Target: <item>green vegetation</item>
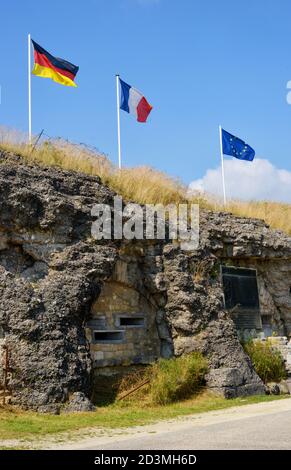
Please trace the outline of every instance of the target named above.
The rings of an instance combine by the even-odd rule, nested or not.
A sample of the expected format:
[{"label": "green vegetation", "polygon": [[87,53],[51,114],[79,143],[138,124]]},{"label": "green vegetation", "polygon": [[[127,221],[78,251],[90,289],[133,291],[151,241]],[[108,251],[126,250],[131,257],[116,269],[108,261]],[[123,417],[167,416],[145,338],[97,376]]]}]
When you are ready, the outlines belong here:
[{"label": "green vegetation", "polygon": [[26,143],[27,139],[26,135],[1,127],[0,132],[0,149],[12,152],[22,157],[30,163],[36,163],[48,166],[60,167],[64,169],[76,171],[95,176],[100,176],[105,184],[109,186],[126,200],[134,201],[141,204],[148,203],[155,204],[160,203],[165,205],[173,203],[199,203],[200,207],[217,211],[225,210],[239,216],[263,219],[273,228],[282,230],[291,235],[291,204],[262,201],[252,201],[248,202],[232,201],[224,209],[221,202],[209,197],[204,197],[197,195],[189,195],[187,187],[177,180],[172,178],[164,173],[148,167],[138,167],[119,170],[111,163],[107,157],[101,154],[96,149],[91,149],[83,145],[76,145],[60,139],[46,141],[38,144],[34,150]]},{"label": "green vegetation", "polygon": [[[3,448],[13,446],[20,448],[26,441],[51,435],[55,439],[63,433],[70,433],[97,427],[101,432],[107,430],[148,424],[158,421],[204,412],[229,408],[235,406],[265,402],[286,398],[282,396],[255,396],[226,399],[208,391],[203,388],[203,380],[207,367],[207,360],[199,353],[193,353],[176,359],[166,360],[161,360],[151,366],[144,368],[137,368],[136,372],[123,377],[115,387],[115,394],[106,401],[105,397],[107,388],[112,389],[112,382],[103,384],[103,400],[104,405],[97,407],[95,412],[79,413],[62,413],[58,415],[48,415],[31,412],[25,412],[14,407],[0,407],[0,438]],[[126,393],[135,389],[137,385],[144,383],[147,378],[150,382],[125,398],[120,399]]]},{"label": "green vegetation", "polygon": [[196,352],[176,358],[168,359],[170,360],[161,359],[151,366],[150,371],[150,376],[151,378],[149,390],[150,397],[153,404],[165,405],[192,396],[200,390],[204,382],[204,377],[208,367],[206,359],[200,353]]},{"label": "green vegetation", "polygon": [[142,403],[151,406],[170,404],[179,400],[183,400],[191,398],[200,393],[204,385],[204,377],[208,367],[206,358],[197,352],[196,352],[176,358],[166,359],[160,359],[156,362],[148,366],[138,366],[133,370],[121,376],[103,377],[101,381],[95,381],[92,401],[99,406],[106,406],[120,401],[133,404]]},{"label": "green vegetation", "polygon": [[27,447],[21,446],[0,446],[0,450],[28,450]]},{"label": "green vegetation", "polygon": [[[103,405],[97,406],[96,412],[86,413],[62,413],[58,415],[46,415],[33,412],[24,412],[13,407],[0,407],[0,441],[16,439],[22,445],[22,440],[27,440],[48,435],[57,435],[63,432],[71,432],[89,428],[110,429],[127,427],[147,424],[158,421],[187,415],[232,407],[284,398],[283,396],[260,396],[242,397],[234,399],[226,399],[208,391],[203,388],[203,381],[207,368],[207,360],[199,353],[193,353],[176,359],[162,360],[148,367],[140,368],[124,377],[114,386],[115,394],[109,400],[105,400],[106,390],[112,390],[112,382],[103,383]],[[150,380],[146,385],[123,399],[125,393],[136,389],[138,385],[144,383],[146,379]],[[97,393],[102,394],[102,388]]]},{"label": "green vegetation", "polygon": [[263,381],[265,383],[274,381],[275,382],[279,382],[286,378],[286,371],[284,365],[283,359],[279,351],[275,350],[272,346],[271,342],[267,340],[268,341],[251,340],[244,344],[244,349],[251,359],[254,365],[256,371],[259,376]]},{"label": "green vegetation", "polygon": [[[66,432],[76,431],[87,428],[97,427],[103,429],[125,428],[131,426],[143,425],[162,420],[175,418],[181,416],[198,413],[229,408],[235,406],[239,406],[261,402],[267,402],[286,398],[282,396],[255,396],[232,399],[225,399],[206,392],[204,392],[194,398],[185,401],[177,402],[163,406],[150,406],[149,404],[138,401],[134,403],[130,402],[120,402],[104,407],[98,407],[97,412],[85,413],[76,413],[56,415],[48,415],[19,411],[12,408],[0,408],[0,440],[23,439],[29,439]],[[1,445],[6,445],[3,441]]]}]

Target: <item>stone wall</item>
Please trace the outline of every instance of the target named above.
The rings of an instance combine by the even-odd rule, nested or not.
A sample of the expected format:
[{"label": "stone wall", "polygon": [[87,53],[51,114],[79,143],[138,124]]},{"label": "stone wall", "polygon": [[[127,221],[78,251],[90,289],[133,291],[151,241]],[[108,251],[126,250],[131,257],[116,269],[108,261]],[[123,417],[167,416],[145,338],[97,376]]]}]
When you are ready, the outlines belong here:
[{"label": "stone wall", "polygon": [[0,390],[1,390],[3,386],[4,374],[4,369],[3,371],[4,363],[4,350],[3,346],[5,345],[5,340],[3,336],[2,334],[1,336],[1,327],[0,329]]},{"label": "stone wall", "polygon": [[[225,265],[237,267],[256,269],[260,309],[260,313],[262,320],[262,330],[263,336],[267,337],[275,335],[279,336],[284,335],[291,338],[291,260],[263,259],[257,257],[249,258],[234,258],[224,258],[220,261]],[[251,336],[256,336],[257,332],[249,332],[245,334]]]},{"label": "stone wall", "polygon": [[109,244],[105,246],[95,244],[90,241],[91,220],[90,207],[97,202],[111,203],[113,194],[100,184],[100,179],[54,169],[47,169],[33,165],[28,165],[19,157],[0,152],[0,322],[10,354],[12,402],[20,406],[41,411],[58,411],[61,403],[67,402],[75,392],[81,392],[89,397],[91,385],[91,361],[83,324],[93,301],[100,291],[104,279],[110,277],[115,263],[117,249]]},{"label": "stone wall", "polygon": [[[93,305],[91,311],[91,317],[87,325],[87,337],[90,343],[90,349],[94,367],[99,367],[150,363],[157,359],[160,355],[160,343],[157,330],[155,318],[156,313],[154,308],[149,303],[138,291],[133,288],[117,282],[112,281],[105,283],[98,299]],[[102,332],[114,332],[116,331],[121,333],[121,339],[114,340],[94,340],[94,331]],[[126,325],[122,324],[122,320],[128,324]]]},{"label": "stone wall", "polygon": [[[200,211],[200,248],[191,252],[184,252],[178,243],[170,240],[156,241],[117,240],[97,242],[91,238],[92,215],[91,210],[96,203],[108,204],[113,208],[114,193],[102,183],[99,178],[25,163],[20,157],[2,151],[0,158],[0,324],[9,347],[12,372],[11,383],[14,404],[42,411],[57,411],[78,393],[78,411],[83,397],[90,397],[92,392],[92,375],[95,365],[147,362],[159,356],[168,357],[199,350],[207,357],[209,363],[208,386],[228,397],[265,392],[264,388],[241,344],[231,316],[224,306],[220,267],[227,259],[233,265],[257,266],[263,310],[269,316],[279,332],[284,328],[289,336],[291,322],[290,287],[291,240],[284,234],[271,230],[261,221],[236,217],[229,214]],[[145,328],[125,328],[126,343],[110,344],[107,350],[93,344],[91,322],[97,321],[101,332],[107,328],[120,329],[117,323],[121,315],[144,314]]]},{"label": "stone wall", "polygon": [[[90,343],[90,349],[94,367],[100,367],[141,364],[148,364],[161,357],[169,357],[173,355],[172,342],[162,308],[166,302],[166,297],[156,286],[159,275],[155,278],[157,260],[160,261],[161,245],[152,243],[124,243],[119,251],[119,256],[112,275],[104,284],[100,294],[91,307],[91,314],[87,325],[87,337]],[[122,337],[115,340],[95,340],[94,336],[96,331],[100,333],[120,332]]]},{"label": "stone wall", "polygon": [[262,315],[268,314],[271,326],[271,333],[274,333],[278,335],[285,335],[291,339],[291,261],[286,262],[277,260],[273,260],[267,263],[262,263],[260,267],[259,276],[260,281],[264,286],[266,294],[266,303],[261,298],[262,311]]}]

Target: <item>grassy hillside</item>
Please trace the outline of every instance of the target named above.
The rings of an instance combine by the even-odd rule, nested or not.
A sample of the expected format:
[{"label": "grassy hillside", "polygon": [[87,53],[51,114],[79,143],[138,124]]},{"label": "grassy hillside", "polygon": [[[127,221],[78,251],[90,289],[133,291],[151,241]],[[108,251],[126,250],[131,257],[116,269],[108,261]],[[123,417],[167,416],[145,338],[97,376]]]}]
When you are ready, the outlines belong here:
[{"label": "grassy hillside", "polygon": [[252,201],[248,202],[230,201],[225,209],[220,202],[209,198],[196,196],[189,196],[186,186],[162,172],[144,166],[119,170],[113,165],[106,156],[100,154],[97,150],[89,148],[83,145],[76,145],[59,139],[55,140],[43,141],[33,149],[25,143],[25,137],[17,132],[0,128],[0,149],[13,152],[21,156],[27,161],[52,166],[58,166],[62,168],[100,176],[102,180],[125,199],[141,203],[163,204],[187,202],[199,202],[201,207],[216,211],[225,210],[236,215],[263,219],[273,228],[282,230],[291,235],[291,204],[287,204],[265,201]]}]

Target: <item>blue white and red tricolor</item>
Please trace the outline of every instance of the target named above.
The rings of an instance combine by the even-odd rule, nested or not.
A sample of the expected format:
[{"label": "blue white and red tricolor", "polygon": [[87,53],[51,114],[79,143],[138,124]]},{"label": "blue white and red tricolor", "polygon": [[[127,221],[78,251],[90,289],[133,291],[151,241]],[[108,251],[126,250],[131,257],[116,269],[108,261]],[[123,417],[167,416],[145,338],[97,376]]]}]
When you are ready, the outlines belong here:
[{"label": "blue white and red tricolor", "polygon": [[120,99],[120,109],[121,109],[131,114],[135,115],[138,122],[146,122],[147,119],[152,109],[152,107],[148,102],[144,96],[137,90],[129,85],[119,78],[121,94]]}]

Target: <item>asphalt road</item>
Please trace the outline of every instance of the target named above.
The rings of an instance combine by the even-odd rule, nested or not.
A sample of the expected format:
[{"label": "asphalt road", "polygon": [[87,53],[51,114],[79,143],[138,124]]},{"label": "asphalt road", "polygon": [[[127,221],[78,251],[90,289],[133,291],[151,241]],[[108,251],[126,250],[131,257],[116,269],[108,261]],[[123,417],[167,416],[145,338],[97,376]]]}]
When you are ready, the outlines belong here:
[{"label": "asphalt road", "polygon": [[67,445],[62,445],[62,449],[119,450],[189,449],[187,450],[214,449],[286,449],[291,450],[291,398],[280,401],[263,403],[196,415],[185,418],[134,428],[111,435],[91,437],[85,441]]},{"label": "asphalt road", "polygon": [[[225,422],[217,424],[202,426],[195,426],[189,425],[178,432],[172,431],[159,433],[140,438],[136,437],[114,443],[114,450],[127,449],[218,449],[291,449],[291,412],[286,413],[277,413],[263,417],[259,420],[255,418],[242,419],[235,421]],[[103,449],[112,449],[112,445],[105,445]],[[94,445],[92,448],[97,449]]]}]

